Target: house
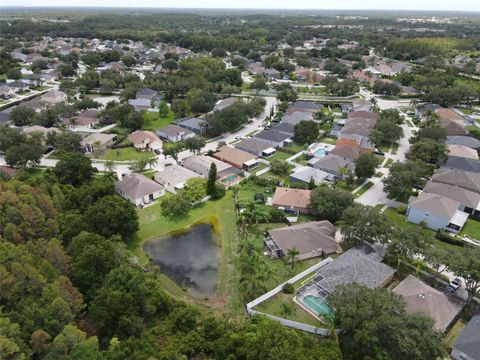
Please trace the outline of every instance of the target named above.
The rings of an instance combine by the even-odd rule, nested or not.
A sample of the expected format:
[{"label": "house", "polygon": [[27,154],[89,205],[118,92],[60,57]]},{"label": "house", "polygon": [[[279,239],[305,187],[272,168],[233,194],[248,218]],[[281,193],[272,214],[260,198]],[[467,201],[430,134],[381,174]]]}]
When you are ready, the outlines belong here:
[{"label": "house", "polygon": [[195,133],[195,134],[202,135],[206,133],[208,128],[208,124],[204,119],[198,118],[183,118],[175,120],[174,124],[191,131]]},{"label": "house", "polygon": [[322,104],[310,101],[297,101],[288,105],[287,111],[298,111],[309,112],[313,114],[314,114],[323,109],[323,105]]},{"label": "house", "polygon": [[282,119],[282,123],[288,123],[293,125],[293,126],[301,122],[302,121],[308,121],[313,120],[314,115],[310,112],[306,111],[295,110],[291,110],[293,111],[287,111],[283,117]]},{"label": "house", "polygon": [[447,136],[445,143],[447,145],[460,145],[468,147],[472,149],[480,149],[480,140],[470,136]]},{"label": "house", "polygon": [[460,232],[468,218],[469,213],[459,210],[462,206],[460,202],[448,198],[442,195],[424,192],[421,192],[418,197],[410,197],[407,212],[407,219],[408,221],[416,224],[425,223],[426,226],[434,231],[443,230],[455,233]]},{"label": "house", "polygon": [[80,145],[84,152],[89,153],[97,151],[103,151],[110,147],[117,139],[117,135],[113,134],[93,133],[80,141]]},{"label": "house", "polygon": [[303,308],[308,312],[313,312],[317,315],[325,314],[330,315],[331,311],[311,307],[311,298],[320,298],[325,305],[321,307],[328,307],[328,296],[339,286],[355,283],[371,288],[384,287],[391,282],[395,274],[395,270],[381,262],[384,256],[385,248],[380,244],[372,244],[365,243],[364,245],[351,248],[336,258],[319,269],[316,274],[307,282],[297,289],[297,293],[294,300]]},{"label": "house", "polygon": [[133,146],[136,150],[148,150],[157,152],[161,151],[163,144],[159,137],[155,133],[151,131],[138,130],[128,136],[128,139],[132,142]]},{"label": "house", "polygon": [[446,130],[447,134],[447,136],[461,136],[466,134],[466,132],[465,128],[463,124],[457,121],[449,120],[441,120],[440,122],[440,126]]},{"label": "house", "polygon": [[431,180],[435,182],[453,185],[456,186],[461,187],[474,192],[480,193],[480,174],[476,173],[468,172],[460,170],[438,169],[433,175]]},{"label": "house", "polygon": [[182,161],[181,165],[197,174],[201,175],[202,177],[207,178],[212,163],[215,163],[217,170],[217,180],[219,175],[232,168],[232,166],[222,161],[216,159],[212,157],[200,155],[192,155]]},{"label": "house", "polygon": [[121,196],[135,205],[141,207],[157,199],[165,194],[165,190],[161,185],[142,174],[138,173],[132,173],[127,175],[121,180],[116,183],[115,188],[116,192]]},{"label": "house", "polygon": [[157,135],[161,138],[173,142],[177,142],[182,141],[188,138],[195,137],[196,135],[194,132],[187,129],[179,126],[175,124],[170,124],[166,126],[156,130]]},{"label": "house", "polygon": [[152,111],[158,111],[158,108],[155,107],[155,101],[152,105],[152,100],[151,100],[147,98],[138,98],[136,99],[129,99],[128,102],[129,105],[133,106],[136,111],[140,111],[142,110],[154,112]]},{"label": "house", "polygon": [[428,182],[423,190],[424,192],[442,195],[450,199],[457,201],[461,204],[460,210],[470,214],[473,218],[480,219],[480,194],[457,186],[435,182]]},{"label": "house", "polygon": [[7,100],[13,97],[16,93],[16,89],[10,87],[6,85],[0,85],[0,98],[3,99]]},{"label": "house", "polygon": [[370,112],[373,106],[373,105],[370,101],[363,99],[355,99],[352,104],[352,111],[349,112],[358,112],[360,111],[365,112]]},{"label": "house", "polygon": [[66,102],[68,98],[67,94],[61,91],[55,90],[51,90],[41,96],[41,100],[47,103],[47,107],[49,105],[53,105]]},{"label": "house", "polygon": [[474,316],[462,330],[456,340],[453,346],[451,353],[451,357],[455,360],[480,360],[480,313]]},{"label": "house", "polygon": [[476,173],[480,173],[480,161],[457,156],[449,156],[447,160],[441,167],[441,168],[450,169],[454,169],[466,171]]},{"label": "house", "polygon": [[268,158],[276,154],[276,150],[267,143],[254,138],[247,139],[243,139],[237,143],[234,144],[234,147],[238,149],[243,151],[248,152],[258,157]]},{"label": "house", "polygon": [[342,144],[343,143],[340,144],[335,146],[330,152],[331,155],[335,155],[349,160],[355,162],[360,156],[361,152],[360,151],[360,147],[356,144],[352,144],[348,143]]},{"label": "house", "polygon": [[272,147],[278,149],[276,148],[286,147],[292,143],[292,136],[287,134],[272,130],[263,130],[255,135],[254,138],[258,140],[262,141],[268,144]]},{"label": "house", "polygon": [[135,97],[137,99],[146,99],[156,101],[160,100],[160,96],[161,97],[158,93],[158,91],[148,88],[143,88],[145,89],[141,89],[136,92]]},{"label": "house", "polygon": [[218,100],[215,105],[213,109],[215,111],[219,111],[234,104],[238,101],[242,101],[241,98],[235,97],[229,97],[229,98]]},{"label": "house", "polygon": [[275,259],[284,257],[288,255],[288,250],[296,248],[299,252],[296,259],[300,260],[304,260],[334,253],[340,250],[338,244],[335,240],[335,234],[336,230],[333,224],[326,220],[322,221],[308,222],[282,228],[269,230],[267,236],[264,240],[264,247],[271,257]]},{"label": "house", "polygon": [[272,201],[272,207],[289,212],[297,212],[301,213],[306,214],[310,213],[310,198],[311,192],[310,190],[290,188],[281,187],[277,187],[274,194]]},{"label": "house", "polygon": [[321,158],[313,158],[308,161],[308,165],[312,167],[326,172],[331,174],[339,179],[344,179],[349,173],[353,173],[355,168],[355,163],[350,159],[339,156],[333,154],[329,154]]},{"label": "house", "polygon": [[49,133],[60,133],[60,130],[57,128],[47,128],[42,126],[36,125],[29,125],[31,126],[26,126],[22,128],[22,132],[26,134],[37,133],[41,133],[45,136]]},{"label": "house", "polygon": [[271,130],[286,134],[286,135],[290,135],[292,138],[294,135],[294,130],[295,124],[288,122],[283,121],[271,127]]},{"label": "house", "polygon": [[81,112],[78,116],[71,118],[63,120],[63,124],[67,126],[71,130],[83,130],[95,128],[99,122],[98,115],[98,111],[95,109],[89,109]]},{"label": "house", "polygon": [[463,123],[464,119],[464,117],[460,115],[453,110],[449,108],[439,108],[433,111],[435,111],[435,112],[438,116],[440,120],[445,120],[456,121],[462,123]]},{"label": "house", "polygon": [[279,79],[281,74],[280,71],[277,70],[272,68],[267,68],[265,69],[264,69],[262,74],[269,79]]},{"label": "house", "polygon": [[14,168],[9,166],[1,165],[0,168],[0,179],[4,179],[6,180],[10,179],[15,176],[16,176],[17,170]]},{"label": "house", "polygon": [[396,294],[402,296],[406,304],[406,312],[409,314],[419,313],[424,314],[433,319],[434,323],[433,328],[437,331],[445,331],[461,311],[463,307],[462,302],[450,294],[445,293],[431,287],[412,275],[408,275],[405,279],[398,284],[392,291]]},{"label": "house", "polygon": [[187,181],[192,178],[200,178],[201,176],[183,167],[176,165],[166,167],[164,170],[163,170],[155,174],[154,179],[164,187],[168,191],[175,194],[179,190],[184,188]]},{"label": "house", "polygon": [[233,166],[236,168],[245,170],[247,171],[257,166],[258,166],[257,156],[239,149],[225,145],[220,148],[218,152],[214,153],[212,156],[217,159]]},{"label": "house", "polygon": [[357,111],[353,111],[348,114],[348,118],[351,119],[359,118],[360,119],[368,119],[376,121],[378,118],[379,114],[375,112],[369,111],[359,110],[355,110]]},{"label": "house", "polygon": [[308,184],[313,180],[314,184],[318,186],[319,185],[325,182],[329,183],[333,183],[335,179],[335,176],[327,172],[308,166],[301,166],[296,168],[290,175],[290,181],[294,183],[295,182],[299,182],[303,183]]},{"label": "house", "polygon": [[449,156],[461,157],[464,158],[468,159],[479,160],[479,158],[477,150],[463,145],[447,145],[447,148]]}]

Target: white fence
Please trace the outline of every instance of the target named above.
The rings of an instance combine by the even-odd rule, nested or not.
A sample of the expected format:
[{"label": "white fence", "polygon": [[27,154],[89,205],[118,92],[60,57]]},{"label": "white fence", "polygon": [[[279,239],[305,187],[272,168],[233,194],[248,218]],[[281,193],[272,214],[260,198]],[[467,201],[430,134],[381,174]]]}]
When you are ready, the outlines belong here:
[{"label": "white fence", "polygon": [[323,260],[295,276],[266,293],[246,304],[246,308],[247,312],[250,316],[263,315],[269,318],[280,322],[285,326],[315,334],[326,336],[329,335],[330,331],[324,328],[319,328],[309,325],[290,320],[253,310],[254,307],[271,298],[283,290],[284,285],[288,283],[292,284],[316,271],[333,260],[330,257]]}]

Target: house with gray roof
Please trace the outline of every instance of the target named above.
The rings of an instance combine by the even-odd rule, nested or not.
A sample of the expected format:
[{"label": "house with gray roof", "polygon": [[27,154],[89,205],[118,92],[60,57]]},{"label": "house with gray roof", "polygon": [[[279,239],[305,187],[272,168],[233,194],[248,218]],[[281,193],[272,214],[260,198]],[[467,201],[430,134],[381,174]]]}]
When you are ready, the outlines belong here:
[{"label": "house with gray roof", "polygon": [[[349,159],[332,154],[329,154],[320,158],[313,158],[308,161],[308,165],[316,169],[324,171],[333,175],[337,178],[342,179],[349,175],[347,174],[353,172],[355,168],[355,163]],[[341,169],[345,169],[347,170],[346,174],[343,174]]]},{"label": "house with gray roof", "polygon": [[445,143],[447,145],[459,145],[468,147],[474,149],[480,149],[480,140],[470,136],[465,136],[459,135],[461,136],[447,136]]},{"label": "house with gray roof", "polygon": [[218,100],[215,105],[213,110],[215,111],[219,111],[225,108],[234,104],[238,101],[242,102],[242,99],[237,97],[229,97],[229,98]]},{"label": "house with gray roof", "polygon": [[305,184],[309,184],[312,179],[317,186],[323,183],[333,183],[335,179],[334,175],[324,171],[308,166],[300,166],[295,169],[290,175],[290,181],[294,183],[296,182],[300,182]]},{"label": "house with gray roof", "polygon": [[116,183],[115,190],[118,194],[136,206],[140,206],[141,207],[157,199],[165,194],[163,186],[140,173],[132,173],[127,175],[121,180]]},{"label": "house with gray roof", "polygon": [[454,360],[480,360],[480,313],[474,316],[462,330],[456,340],[454,344],[452,349],[451,356]]},{"label": "house with gray roof", "polygon": [[187,181],[192,178],[201,178],[201,175],[194,172],[183,167],[176,165],[166,167],[164,170],[158,172],[154,175],[154,179],[164,187],[168,191],[175,194],[179,190],[184,188]]},{"label": "house with gray roof", "polygon": [[175,124],[170,124],[166,126],[156,130],[156,134],[161,138],[173,142],[178,142],[189,138],[197,136],[194,132],[182,127]]},{"label": "house with gray roof", "polygon": [[424,192],[442,195],[450,199],[457,201],[461,204],[460,210],[465,212],[469,214],[472,218],[480,219],[480,194],[460,187],[447,184],[440,183],[434,182],[428,182],[423,190]]},{"label": "house with gray roof", "polygon": [[445,196],[438,194],[423,192],[417,197],[410,197],[407,212],[407,219],[408,221],[416,224],[425,223],[427,227],[435,231],[443,230],[455,233],[460,232],[468,218],[469,214],[459,209],[463,207],[460,202],[450,199]]},{"label": "house with gray roof", "polygon": [[208,124],[205,119],[197,118],[182,118],[174,121],[174,124],[191,131],[195,133],[195,134],[202,135],[206,133],[208,128]]},{"label": "house with gray roof", "polygon": [[248,152],[259,157],[267,158],[275,155],[276,151],[271,145],[266,142],[253,138],[248,139],[243,139],[237,143],[233,144],[234,147],[238,149],[243,151]]},{"label": "house with gray roof", "polygon": [[462,170],[467,172],[480,173],[480,161],[478,160],[466,158],[458,156],[449,156],[447,160],[441,167],[445,169]]},{"label": "house with gray roof", "polygon": [[161,96],[159,96],[158,91],[149,88],[145,88],[137,91],[135,97],[138,99],[145,99],[157,101],[161,100]]},{"label": "house with gray roof", "polygon": [[276,229],[269,230],[267,236],[264,240],[264,247],[271,257],[275,259],[287,256],[289,250],[294,248],[299,251],[298,260],[304,260],[334,253],[340,250],[339,244],[335,241],[335,234],[336,230],[334,225],[328,221],[322,221],[308,222]]},{"label": "house with gray roof", "polygon": [[289,109],[304,110],[308,110],[316,112],[322,110],[323,106],[322,104],[310,101],[297,101],[289,105],[288,108]]},{"label": "house with gray roof", "polygon": [[435,171],[432,177],[432,181],[461,187],[475,192],[480,193],[480,173],[467,172],[462,170],[439,169]]},{"label": "house with gray roof", "polygon": [[273,126],[272,126],[271,130],[275,131],[289,135],[293,137],[294,133],[294,126],[296,125],[288,122],[283,122],[283,121],[279,123]]},{"label": "house with gray roof", "polygon": [[270,145],[271,147],[276,148],[284,147],[290,145],[292,142],[292,137],[291,135],[272,130],[263,130],[255,135],[254,138],[264,142]]},{"label": "house with gray roof", "polygon": [[282,119],[282,123],[289,123],[293,125],[295,125],[301,122],[302,121],[313,120],[313,117],[312,113],[308,112],[300,111],[294,111],[290,113],[287,112]]}]

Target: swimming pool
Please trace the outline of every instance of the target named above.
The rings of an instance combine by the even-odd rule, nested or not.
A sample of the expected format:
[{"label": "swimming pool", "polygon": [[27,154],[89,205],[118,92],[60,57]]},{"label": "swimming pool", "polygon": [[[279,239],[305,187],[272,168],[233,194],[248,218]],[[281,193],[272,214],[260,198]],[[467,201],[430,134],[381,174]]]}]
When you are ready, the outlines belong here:
[{"label": "swimming pool", "polygon": [[230,185],[228,184],[235,182],[238,178],[238,176],[236,175],[230,175],[226,177],[222,179],[221,178],[221,182],[226,185]]},{"label": "swimming pool", "polygon": [[319,149],[315,150],[315,156],[318,157],[324,157],[326,155],[326,151],[325,148],[317,148]]},{"label": "swimming pool", "polygon": [[326,316],[332,315],[333,311],[326,301],[325,300],[320,298],[313,295],[305,295],[302,300],[304,304],[316,314],[319,315],[328,315]]}]

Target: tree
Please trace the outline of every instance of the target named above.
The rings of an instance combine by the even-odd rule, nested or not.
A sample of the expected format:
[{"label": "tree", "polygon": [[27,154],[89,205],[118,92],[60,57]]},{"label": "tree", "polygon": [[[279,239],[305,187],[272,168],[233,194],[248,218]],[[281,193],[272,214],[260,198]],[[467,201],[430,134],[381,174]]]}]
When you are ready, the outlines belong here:
[{"label": "tree", "polygon": [[161,211],[163,215],[168,216],[179,216],[187,214],[191,210],[192,206],[191,200],[188,197],[184,192],[180,192],[175,195],[169,196],[164,197],[161,202]]},{"label": "tree", "polygon": [[360,245],[366,242],[373,243],[377,242],[386,243],[388,239],[390,231],[390,226],[385,215],[373,207],[356,204],[345,209],[339,222],[338,222],[345,241],[354,245]]},{"label": "tree", "polygon": [[331,189],[325,186],[322,186],[312,190],[310,198],[311,202],[310,209],[313,215],[320,219],[335,222],[341,218],[343,211],[354,203],[353,195],[351,193],[341,189]]},{"label": "tree", "polygon": [[206,142],[204,138],[199,136],[193,136],[195,137],[190,137],[186,139],[184,143],[186,148],[194,153],[196,153],[194,152],[200,153],[201,149],[205,146]]},{"label": "tree", "polygon": [[177,61],[174,59],[168,59],[163,63],[162,67],[167,70],[171,73],[172,73],[172,71],[177,69],[178,67]]},{"label": "tree", "polygon": [[163,147],[163,154],[167,159],[167,156],[171,156],[177,163],[178,161],[178,153],[182,150],[183,146],[181,143],[165,143]]},{"label": "tree", "polygon": [[216,193],[216,188],[217,172],[217,168],[215,162],[212,162],[209,170],[206,188],[206,194],[210,196],[215,197]]},{"label": "tree", "polygon": [[436,165],[448,158],[446,145],[442,142],[436,141],[430,138],[425,138],[411,145],[410,149],[406,156],[410,160],[420,160],[430,164]]},{"label": "tree", "polygon": [[9,69],[6,73],[7,78],[9,79],[16,80],[20,80],[22,76],[21,71],[17,69]]},{"label": "tree", "polygon": [[385,143],[388,143],[392,144],[399,140],[403,135],[403,130],[397,122],[396,118],[386,117],[380,117],[377,121],[374,130],[372,134],[372,141],[378,146]]},{"label": "tree", "polygon": [[271,172],[278,175],[286,175],[290,172],[290,168],[289,164],[285,161],[277,159],[273,159],[270,163]]},{"label": "tree", "polygon": [[290,303],[286,302],[282,302],[280,305],[280,310],[283,318],[287,318],[289,316],[296,310]]},{"label": "tree", "polygon": [[137,61],[136,60],[133,56],[123,56],[121,60],[125,66],[129,68],[135,65]]},{"label": "tree", "polygon": [[61,160],[59,160],[53,169],[53,172],[61,184],[69,184],[75,187],[77,187],[90,181],[97,170],[93,167],[90,159],[82,154],[78,153],[68,153],[63,156]]},{"label": "tree", "polygon": [[449,265],[452,254],[448,251],[441,247],[433,246],[426,249],[422,254],[425,258],[425,260],[432,268],[435,272],[435,278],[434,285],[437,286],[439,275],[448,269],[447,263]]},{"label": "tree", "polygon": [[297,257],[300,253],[299,250],[294,247],[293,248],[287,249],[287,258],[291,265],[291,270],[293,271],[294,266],[297,259]]},{"label": "tree", "polygon": [[378,166],[378,162],[376,158],[373,154],[365,153],[359,156],[355,165],[355,174],[358,178],[364,180],[373,177],[375,173]]},{"label": "tree", "polygon": [[405,302],[400,296],[383,288],[371,289],[358,284],[339,286],[329,297],[329,302],[335,310],[335,325],[343,331],[339,334],[340,345],[346,358],[383,358],[385,353],[392,359],[399,360],[407,358],[419,360],[426,359],[434,359],[445,355],[441,334],[436,332],[432,329],[433,321],[424,315],[405,315]]},{"label": "tree", "polygon": [[307,121],[303,120],[294,126],[294,139],[297,143],[304,144],[309,144],[313,142],[318,139],[319,133],[319,128],[318,124],[312,121]]},{"label": "tree", "polygon": [[[80,142],[82,139],[81,135],[75,132],[66,131],[61,133],[57,133],[51,132],[47,133],[47,142],[51,143],[58,151],[63,152],[79,152],[81,147],[80,146]],[[48,136],[53,133],[53,141],[48,141]]]},{"label": "tree", "polygon": [[250,83],[250,89],[255,90],[256,90],[256,94],[258,95],[258,92],[262,90],[268,90],[269,88],[264,78],[262,77],[255,77],[252,83]]},{"label": "tree", "polygon": [[43,153],[43,147],[40,147],[35,144],[29,142],[13,146],[7,149],[5,155],[5,160],[8,165],[26,168],[30,165],[35,166],[39,164]]},{"label": "tree", "polygon": [[159,115],[161,118],[165,118],[168,117],[170,110],[168,105],[166,101],[161,101],[159,107]]},{"label": "tree", "polygon": [[298,96],[296,91],[291,85],[287,83],[283,83],[277,87],[277,99],[281,101],[282,102],[295,102]]},{"label": "tree", "polygon": [[18,145],[26,141],[26,134],[22,133],[21,129],[16,128],[12,128],[3,124],[0,128],[0,151],[6,152],[8,148]]},{"label": "tree", "polygon": [[30,108],[23,106],[16,106],[11,112],[10,117],[13,122],[16,126],[24,126],[29,124],[33,122],[35,115],[35,111],[31,108]]},{"label": "tree", "polygon": [[182,100],[177,98],[173,99],[172,103],[171,108],[174,113],[176,118],[182,118],[188,116],[190,112],[190,108],[188,103],[186,100]]},{"label": "tree", "polygon": [[464,247],[460,250],[454,253],[448,265],[450,271],[454,273],[454,274],[463,278],[465,282],[465,286],[468,296],[466,303],[470,304],[473,299],[480,292],[480,248],[476,246],[471,247]]},{"label": "tree", "polygon": [[138,216],[134,206],[129,202],[115,195],[110,195],[101,198],[89,207],[85,213],[85,220],[91,231],[108,238],[114,235],[120,235],[124,241],[129,241],[139,228]]},{"label": "tree", "polygon": [[402,163],[398,162],[393,163],[391,167],[389,176],[383,180],[384,184],[384,190],[388,193],[390,197],[397,199],[401,201],[406,201],[410,196],[413,188],[423,187],[425,180],[423,177],[431,175],[432,170],[428,165],[420,161],[407,161]]}]

